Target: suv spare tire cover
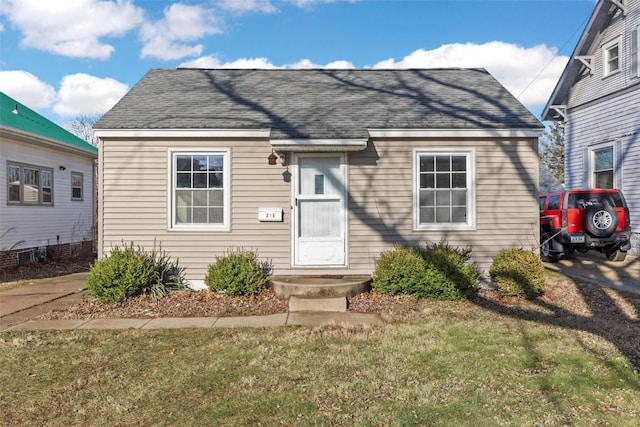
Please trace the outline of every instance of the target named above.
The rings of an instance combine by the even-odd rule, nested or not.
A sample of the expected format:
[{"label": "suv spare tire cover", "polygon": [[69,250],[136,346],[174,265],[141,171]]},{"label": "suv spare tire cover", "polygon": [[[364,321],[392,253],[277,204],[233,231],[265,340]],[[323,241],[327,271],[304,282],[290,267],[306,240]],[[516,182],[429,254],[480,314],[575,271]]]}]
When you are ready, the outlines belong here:
[{"label": "suv spare tire cover", "polygon": [[618,224],[618,219],[617,212],[607,203],[602,204],[595,204],[586,208],[583,217],[583,225],[588,234],[597,238],[608,237],[612,235]]}]

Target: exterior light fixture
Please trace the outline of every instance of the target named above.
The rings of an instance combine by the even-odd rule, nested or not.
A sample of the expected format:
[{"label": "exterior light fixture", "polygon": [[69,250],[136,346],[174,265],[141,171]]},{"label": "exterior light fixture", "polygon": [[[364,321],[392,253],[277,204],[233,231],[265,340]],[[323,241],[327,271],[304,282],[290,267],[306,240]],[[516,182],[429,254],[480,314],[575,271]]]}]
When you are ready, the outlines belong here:
[{"label": "exterior light fixture", "polygon": [[285,166],[284,165],[286,160],[285,155],[281,153],[280,154],[272,150],[272,152],[268,157],[268,164],[271,165],[276,165],[279,161],[281,165]]},{"label": "exterior light fixture", "polygon": [[12,113],[17,115],[18,113],[19,115],[18,107],[18,106],[19,105],[15,104],[14,109],[13,108]]}]

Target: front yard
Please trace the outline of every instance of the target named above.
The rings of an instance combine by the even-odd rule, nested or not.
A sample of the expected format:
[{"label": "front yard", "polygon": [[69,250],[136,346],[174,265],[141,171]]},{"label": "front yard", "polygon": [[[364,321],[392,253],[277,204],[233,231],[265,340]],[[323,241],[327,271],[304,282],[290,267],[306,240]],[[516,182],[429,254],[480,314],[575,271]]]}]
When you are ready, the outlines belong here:
[{"label": "front yard", "polygon": [[259,329],[209,330],[6,332],[0,333],[0,425],[444,425],[547,425],[636,425],[640,412],[640,298],[593,286],[577,284],[559,275],[550,274],[545,295],[532,302],[502,299],[482,293],[470,301],[451,302],[417,301],[410,298],[382,298],[373,294],[353,304],[351,309],[378,310],[389,323],[377,326],[357,327],[329,326],[310,328],[284,327]]}]

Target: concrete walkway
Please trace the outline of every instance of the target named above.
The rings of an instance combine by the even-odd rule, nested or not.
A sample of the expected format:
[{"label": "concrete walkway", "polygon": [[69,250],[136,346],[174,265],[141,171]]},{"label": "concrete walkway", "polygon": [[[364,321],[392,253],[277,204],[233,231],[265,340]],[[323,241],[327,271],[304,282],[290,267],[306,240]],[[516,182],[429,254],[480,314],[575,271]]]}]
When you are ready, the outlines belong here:
[{"label": "concrete walkway", "polygon": [[125,319],[59,320],[33,320],[39,315],[80,302],[86,293],[86,280],[88,273],[78,273],[49,279],[40,279],[18,287],[0,292],[0,330],[7,331],[57,329],[159,329],[182,328],[224,328],[247,327],[292,326],[313,326],[329,324],[352,325],[373,324],[384,323],[379,315],[374,313],[334,312],[292,312],[261,316],[227,317],[154,318],[150,319],[129,318]]},{"label": "concrete walkway", "polygon": [[550,270],[558,272],[576,280],[632,293],[640,294],[640,258],[628,255],[624,262],[616,262],[608,261],[604,255],[594,251],[583,254],[577,253],[564,257],[555,263],[545,263],[545,267]]}]

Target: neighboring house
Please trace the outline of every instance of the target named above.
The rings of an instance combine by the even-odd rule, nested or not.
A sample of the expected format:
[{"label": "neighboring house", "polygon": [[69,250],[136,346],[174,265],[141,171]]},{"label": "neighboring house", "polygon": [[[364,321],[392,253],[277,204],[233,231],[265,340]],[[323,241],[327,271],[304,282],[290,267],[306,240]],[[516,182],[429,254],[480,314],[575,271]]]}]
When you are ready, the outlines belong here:
[{"label": "neighboring house", "polygon": [[378,254],[398,244],[420,244],[444,241],[456,246],[473,246],[473,258],[485,270],[498,250],[515,245],[538,247],[538,165],[537,142],[543,125],[484,69],[378,70],[305,70],[153,69],[94,126],[101,143],[99,166],[99,248],[101,257],[114,246],[131,241],[149,250],[156,244],[187,268],[187,278],[196,287],[202,286],[208,264],[231,248],[257,249],[261,258],[272,260],[275,275],[313,274],[318,275],[371,274]]},{"label": "neighboring house", "polygon": [[96,202],[95,197],[95,162],[97,158],[97,148],[82,140],[0,91],[0,189],[0,268],[33,261],[46,256],[68,256],[84,248],[91,249],[94,239]]},{"label": "neighboring house", "polygon": [[542,120],[561,120],[565,122],[565,183],[567,188],[586,188],[590,187],[617,188],[623,191],[631,212],[632,244],[631,254],[640,255],[640,57],[637,52],[640,45],[640,0],[599,0],[561,77],[542,114]]}]

